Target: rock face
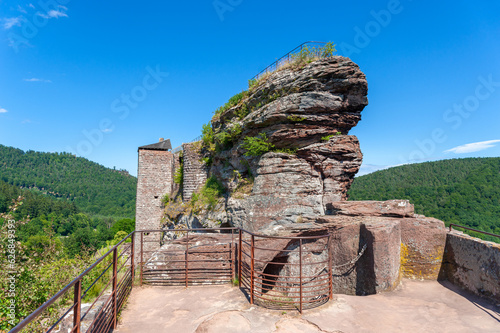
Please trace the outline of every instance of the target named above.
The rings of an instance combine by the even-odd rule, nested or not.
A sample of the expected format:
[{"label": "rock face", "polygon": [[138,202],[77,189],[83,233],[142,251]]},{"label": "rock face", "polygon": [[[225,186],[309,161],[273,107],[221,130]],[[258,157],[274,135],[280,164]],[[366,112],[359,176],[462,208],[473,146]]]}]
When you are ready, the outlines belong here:
[{"label": "rock face", "polygon": [[[361,120],[361,112],[367,104],[367,80],[357,65],[347,58],[335,56],[306,64],[299,68],[293,67],[275,72],[250,89],[236,105],[215,116],[211,123],[212,141],[208,144],[204,141],[198,160],[204,157],[212,162],[207,175],[215,178],[228,191],[213,209],[199,212],[177,208],[188,203],[175,203],[166,208],[166,218],[173,223],[181,223],[189,227],[215,225],[240,227],[260,235],[293,236],[331,234],[331,240],[326,249],[320,250],[320,244],[308,243],[303,249],[311,248],[314,256],[323,260],[331,255],[334,293],[365,295],[395,289],[403,277],[423,279],[437,279],[444,248],[446,233],[443,222],[416,215],[410,202],[399,200],[384,201],[347,202],[347,192],[362,162],[362,155],[358,139],[348,133]],[[259,240],[261,248],[273,248],[277,251],[256,251],[257,271],[270,272],[279,280],[296,273],[291,266],[281,266],[275,263],[297,263],[297,244],[284,241]],[[248,138],[259,138],[270,149],[259,156],[249,155]],[[169,260],[161,250],[148,264],[154,266]],[[195,151],[189,148],[189,161],[196,161]],[[259,262],[275,266],[260,267]],[[197,171],[203,169],[197,161]]]},{"label": "rock face", "polygon": [[[362,162],[362,154],[356,137],[347,135],[349,131],[361,118],[361,112],[367,104],[367,81],[359,67],[347,58],[337,56],[313,62],[299,70],[287,69],[275,72],[257,86],[243,103],[227,110],[211,123],[215,133],[229,132],[236,127],[241,128],[241,133],[229,149],[215,154],[210,174],[215,175],[230,191],[234,191],[239,185],[234,176],[236,172],[244,178],[254,178],[252,193],[242,199],[228,200],[223,210],[236,213],[227,214],[229,224],[254,231],[267,232],[277,226],[293,223],[302,215],[324,215],[328,203],[346,199],[346,194]],[[257,136],[264,134],[275,150],[258,157],[245,156],[246,151],[243,147],[244,138]],[[254,110],[241,119],[236,116],[244,108],[250,108]],[[289,152],[279,152],[286,148]]]}]

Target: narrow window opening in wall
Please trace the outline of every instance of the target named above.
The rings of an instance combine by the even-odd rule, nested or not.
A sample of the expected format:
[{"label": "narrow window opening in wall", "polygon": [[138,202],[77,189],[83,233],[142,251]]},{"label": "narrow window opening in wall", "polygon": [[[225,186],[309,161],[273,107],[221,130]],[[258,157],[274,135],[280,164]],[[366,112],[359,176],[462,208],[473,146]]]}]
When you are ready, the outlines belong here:
[{"label": "narrow window opening in wall", "polygon": [[158,199],[158,196],[154,196],[154,199]]}]

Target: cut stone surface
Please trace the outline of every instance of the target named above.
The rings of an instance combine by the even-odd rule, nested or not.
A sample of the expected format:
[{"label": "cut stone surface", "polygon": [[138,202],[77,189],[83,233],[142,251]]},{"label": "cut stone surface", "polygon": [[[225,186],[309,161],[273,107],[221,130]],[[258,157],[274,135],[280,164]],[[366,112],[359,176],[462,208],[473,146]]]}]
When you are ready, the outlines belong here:
[{"label": "cut stone surface", "polygon": [[335,295],[334,300],[316,309],[305,311],[302,316],[295,311],[273,311],[250,305],[242,292],[237,288],[226,286],[164,287],[134,287],[129,301],[120,318],[120,322],[116,333],[197,332],[216,333],[249,332],[253,333],[302,332],[349,332],[392,333],[408,332],[425,333],[432,332],[467,333],[471,332],[492,333],[498,332],[500,327],[500,308],[485,302],[471,294],[461,291],[448,282],[403,280],[402,286],[393,292],[361,297],[357,296]]}]

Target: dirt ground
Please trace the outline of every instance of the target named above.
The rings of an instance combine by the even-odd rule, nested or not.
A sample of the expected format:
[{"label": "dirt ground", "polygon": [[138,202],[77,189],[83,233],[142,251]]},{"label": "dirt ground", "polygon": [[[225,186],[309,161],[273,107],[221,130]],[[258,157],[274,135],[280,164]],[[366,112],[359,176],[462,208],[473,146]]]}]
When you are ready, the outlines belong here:
[{"label": "dirt ground", "polygon": [[270,310],[250,305],[244,294],[238,288],[229,286],[159,287],[135,287],[121,316],[117,333],[166,332],[182,333],[187,332],[205,333],[270,332],[278,333],[341,332],[347,333],[356,332],[451,332],[455,333],[464,332],[500,332],[500,304],[494,305],[465,292],[446,282],[404,280],[399,289],[391,292],[367,296],[334,295],[334,300],[313,310],[305,310],[302,315],[296,311],[284,311]]}]

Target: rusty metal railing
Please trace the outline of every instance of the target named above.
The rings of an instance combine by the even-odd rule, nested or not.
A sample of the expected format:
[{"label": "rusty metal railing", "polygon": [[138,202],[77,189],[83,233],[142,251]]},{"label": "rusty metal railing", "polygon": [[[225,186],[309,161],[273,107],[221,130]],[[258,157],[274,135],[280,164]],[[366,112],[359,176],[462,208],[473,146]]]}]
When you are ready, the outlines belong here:
[{"label": "rusty metal railing", "polygon": [[329,234],[312,236],[290,237],[267,236],[255,234],[244,230],[239,230],[239,244],[240,244],[238,269],[240,286],[245,287],[249,295],[250,303],[273,309],[296,309],[302,313],[303,309],[311,308],[325,303],[332,298],[332,272]]},{"label": "rusty metal railing", "polygon": [[[136,232],[140,234],[141,240],[140,273],[140,283],[154,285],[182,285],[213,284],[230,283],[235,277],[236,247],[237,241],[235,233],[239,228],[230,228],[206,229],[197,229],[147,230]],[[175,238],[167,239],[168,234],[175,235]],[[210,244],[210,238],[216,236]],[[163,246],[161,250],[159,240]]]},{"label": "rusty metal railing", "polygon": [[467,230],[476,232],[490,236],[496,237],[500,238],[500,235],[487,232],[481,230],[475,229],[468,227],[451,223],[449,226],[449,229],[450,233],[453,229],[452,228],[453,226],[461,228]]},{"label": "rusty metal railing", "polygon": [[[88,315],[99,299],[106,298],[101,307],[88,327],[86,332],[107,332],[111,329],[116,328],[117,322],[117,317],[132,288],[132,284],[134,277],[134,241],[132,232],[98,259],[88,268],[41,306],[23,320],[8,333],[20,332],[24,328],[60,299],[73,288],[73,304],[45,331],[50,333],[59,326],[71,313],[73,314],[72,327],[71,332],[80,333],[82,320]],[[109,276],[109,280],[101,292],[87,309],[83,314],[82,312],[82,301],[95,284],[99,282],[106,283],[105,278]],[[95,269],[100,269],[104,268],[85,290],[83,290],[83,280]],[[111,287],[111,291],[110,295],[104,295],[105,291],[109,291],[109,287]],[[132,239],[130,245],[126,242],[128,238]]]},{"label": "rusty metal railing", "polygon": [[327,44],[326,42],[312,41],[308,41],[301,44],[290,51],[281,57],[254,76],[251,80],[257,80],[263,75],[268,72],[272,72],[278,69],[282,66],[288,63],[293,59],[293,55],[303,50],[307,46],[313,46],[313,47],[321,45],[323,46]]},{"label": "rusty metal railing", "polygon": [[[60,328],[63,321],[67,322],[73,313],[70,331],[77,333],[84,332],[101,333],[116,328],[118,316],[132,290],[136,269],[140,271],[139,283],[154,285],[182,285],[213,284],[233,282],[237,281],[240,288],[249,295],[251,304],[277,309],[296,309],[300,311],[320,305],[332,298],[332,257],[329,234],[297,237],[268,236],[255,234],[239,228],[141,230],[132,232],[98,259],[93,264],[56,294],[12,329],[10,333],[20,332],[64,296],[68,292],[73,292],[73,303],[45,332],[51,332]],[[99,282],[105,284],[92,304],[82,313],[82,303],[89,291]],[[93,270],[98,270],[97,277],[85,287],[83,282]],[[93,308],[97,310],[92,320],[87,317]],[[98,306],[98,299],[103,302]],[[86,317],[88,322],[82,324]]]}]

